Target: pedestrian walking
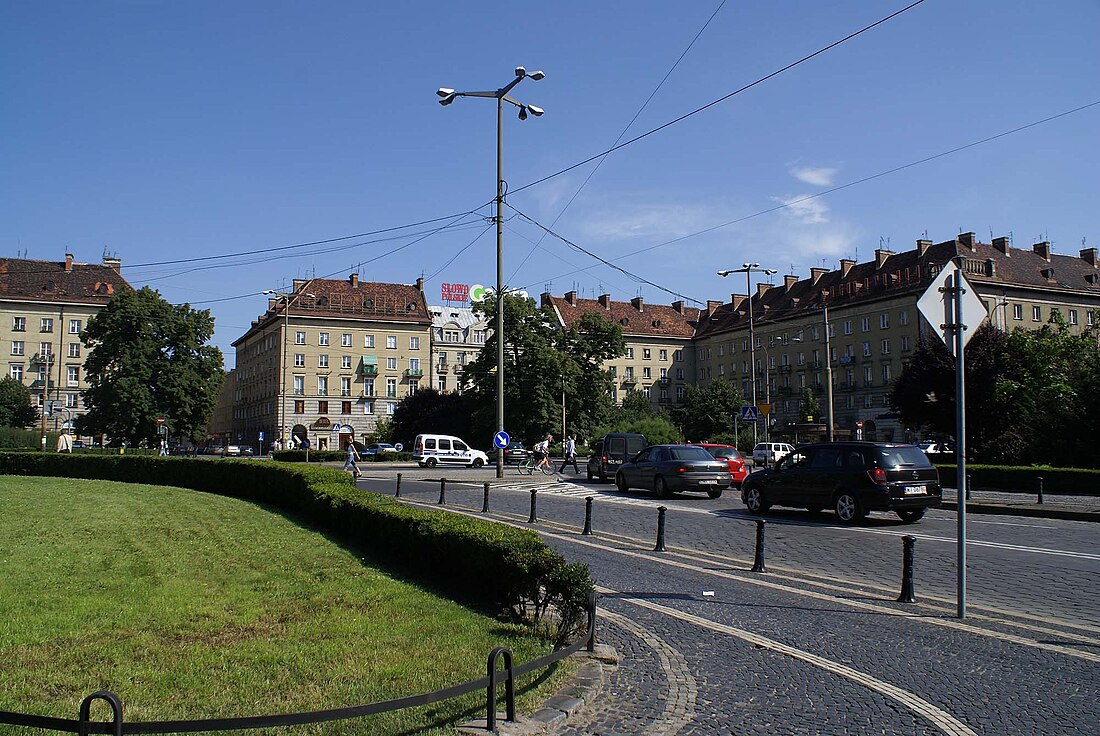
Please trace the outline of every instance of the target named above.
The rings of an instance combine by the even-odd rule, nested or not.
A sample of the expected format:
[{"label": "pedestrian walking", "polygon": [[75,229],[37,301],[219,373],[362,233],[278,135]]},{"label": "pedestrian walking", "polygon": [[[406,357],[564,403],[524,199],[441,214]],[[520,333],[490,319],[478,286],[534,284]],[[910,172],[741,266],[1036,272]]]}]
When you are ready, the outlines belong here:
[{"label": "pedestrian walking", "polygon": [[62,430],[62,433],[58,436],[56,449],[58,453],[72,453],[72,439],[70,435],[68,435],[67,430]]},{"label": "pedestrian walking", "polygon": [[563,461],[558,472],[562,474],[568,465],[572,465],[575,473],[581,473],[577,464],[576,443],[576,433],[569,435],[565,442],[563,457]]},{"label": "pedestrian walking", "polygon": [[360,458],[353,441],[347,445],[347,457],[343,469],[345,471],[350,471],[355,479],[357,479],[362,475],[357,463]]}]

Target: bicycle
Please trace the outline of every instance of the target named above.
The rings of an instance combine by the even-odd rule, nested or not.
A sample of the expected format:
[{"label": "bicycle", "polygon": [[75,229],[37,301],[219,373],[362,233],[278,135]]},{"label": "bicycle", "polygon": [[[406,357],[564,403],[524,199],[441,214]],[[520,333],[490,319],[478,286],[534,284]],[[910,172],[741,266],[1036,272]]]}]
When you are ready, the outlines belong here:
[{"label": "bicycle", "polygon": [[533,475],[536,469],[540,470],[544,475],[551,476],[554,474],[552,467],[542,465],[540,461],[530,456],[517,466],[519,474]]}]

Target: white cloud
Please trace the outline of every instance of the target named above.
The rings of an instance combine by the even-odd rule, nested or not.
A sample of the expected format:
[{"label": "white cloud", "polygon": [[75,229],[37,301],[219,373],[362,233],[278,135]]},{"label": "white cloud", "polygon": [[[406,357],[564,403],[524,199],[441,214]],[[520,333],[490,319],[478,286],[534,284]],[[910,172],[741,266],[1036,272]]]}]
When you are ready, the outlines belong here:
[{"label": "white cloud", "polygon": [[628,203],[599,208],[584,214],[577,224],[585,238],[593,240],[618,241],[639,238],[654,243],[691,234],[707,227],[720,217],[711,208],[701,205],[669,204],[665,203]]},{"label": "white cloud", "polygon": [[810,195],[804,194],[787,197],[772,197],[773,200],[786,206],[779,212],[786,218],[792,219],[805,224],[823,224],[829,222],[829,207],[821,198],[805,199]]},{"label": "white cloud", "polygon": [[816,186],[831,186],[838,169],[829,167],[789,166],[788,171],[793,177],[805,183]]}]

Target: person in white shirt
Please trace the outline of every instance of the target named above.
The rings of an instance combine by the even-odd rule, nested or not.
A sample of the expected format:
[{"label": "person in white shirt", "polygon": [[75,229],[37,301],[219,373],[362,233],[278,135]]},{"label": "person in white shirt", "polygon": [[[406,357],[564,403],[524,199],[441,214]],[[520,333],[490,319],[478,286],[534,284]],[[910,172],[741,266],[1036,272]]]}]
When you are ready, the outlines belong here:
[{"label": "person in white shirt", "polygon": [[572,465],[576,473],[580,472],[577,462],[576,447],[576,434],[570,434],[566,440],[564,446],[563,461],[559,469],[558,473],[563,473],[567,465]]},{"label": "person in white shirt", "polygon": [[536,467],[545,469],[548,472],[553,472],[548,459],[550,443],[552,442],[552,434],[547,434],[545,439],[534,445],[533,450],[536,461]]}]

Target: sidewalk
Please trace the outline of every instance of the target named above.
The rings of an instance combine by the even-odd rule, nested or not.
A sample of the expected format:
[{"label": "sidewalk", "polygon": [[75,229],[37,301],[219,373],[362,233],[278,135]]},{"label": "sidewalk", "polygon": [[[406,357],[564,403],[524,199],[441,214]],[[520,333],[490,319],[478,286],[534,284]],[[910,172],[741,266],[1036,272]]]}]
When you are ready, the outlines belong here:
[{"label": "sidewalk", "polygon": [[[1069,496],[1045,494],[1043,504],[1037,503],[1037,496],[1033,493],[1012,493],[972,489],[965,508],[969,513],[986,514],[994,514],[1100,522],[1100,497],[1092,496]],[[957,510],[957,489],[944,487],[941,509],[948,510]]]}]

